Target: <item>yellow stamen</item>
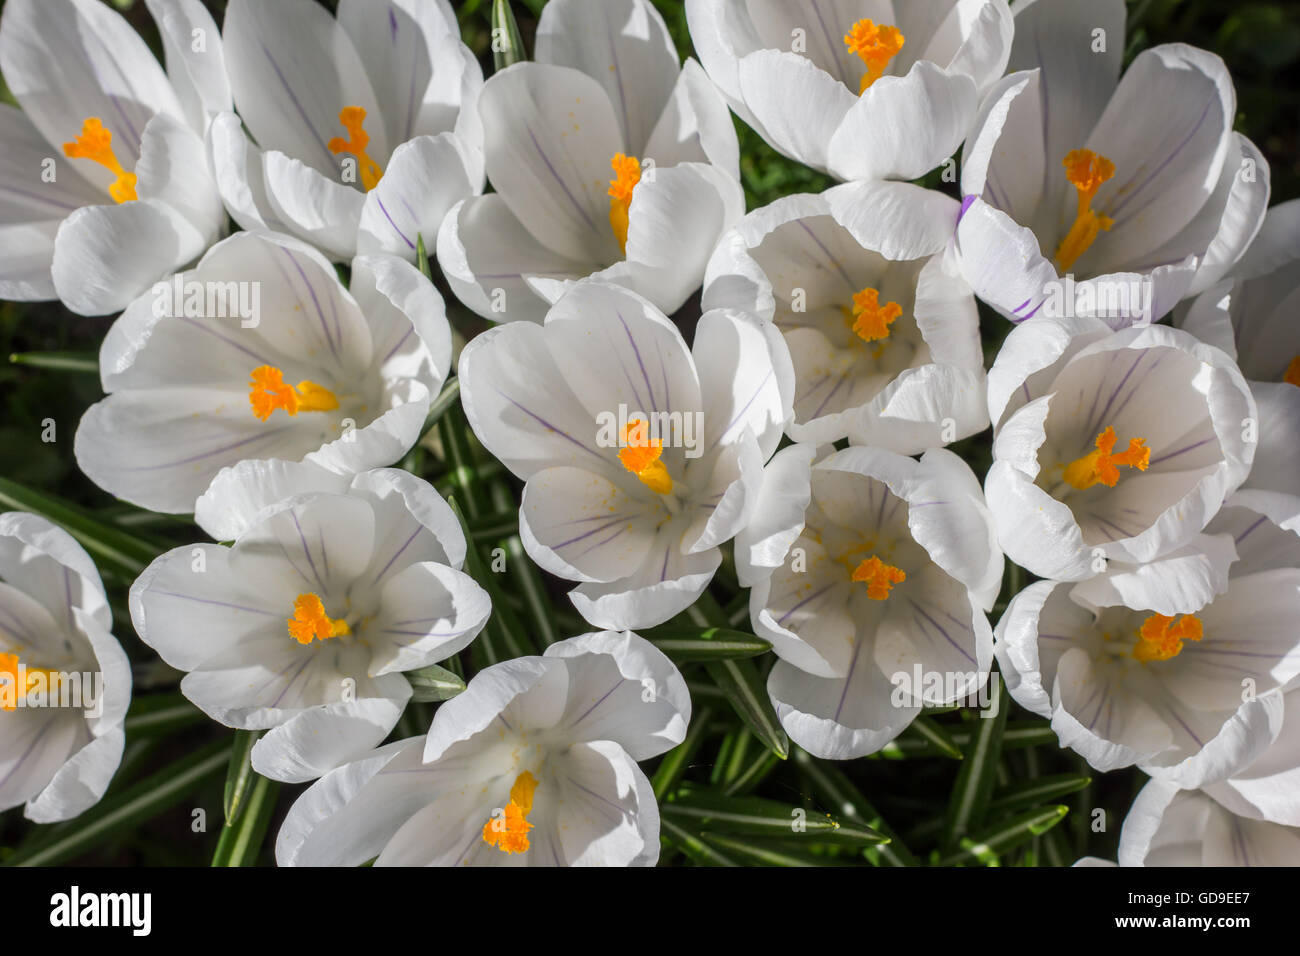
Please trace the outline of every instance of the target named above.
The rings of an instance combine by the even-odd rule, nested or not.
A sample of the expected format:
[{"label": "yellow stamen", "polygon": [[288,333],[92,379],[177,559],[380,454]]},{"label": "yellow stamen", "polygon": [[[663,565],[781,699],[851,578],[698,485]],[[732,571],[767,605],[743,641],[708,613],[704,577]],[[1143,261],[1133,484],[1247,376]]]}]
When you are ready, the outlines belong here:
[{"label": "yellow stamen", "polygon": [[889,25],[878,25],[868,17],[855,22],[843,39],[850,53],[857,55],[863,61],[867,68],[860,82],[860,95],[882,76],[888,63],[904,47],[905,37],[896,27]]},{"label": "yellow stamen", "polygon": [[622,251],[626,254],[626,244],[629,225],[629,210],[634,188],[638,185],[641,175],[641,164],[637,158],[618,153],[611,159],[611,166],[615,173],[615,178],[610,180],[608,192],[610,199],[609,221]]},{"label": "yellow stamen", "polygon": [[625,426],[623,438],[624,447],[619,450],[618,458],[626,469],[636,475],[641,482],[659,494],[669,494],[673,488],[673,482],[662,460],[662,442],[649,436],[648,423],[643,419],[633,419]]},{"label": "yellow stamen", "polygon": [[1108,427],[1095,438],[1096,450],[1075,460],[1065,467],[1064,480],[1076,489],[1085,490],[1099,483],[1114,488],[1120,477],[1119,466],[1132,467],[1144,472],[1150,463],[1150,451],[1143,438],[1131,438],[1127,449],[1117,454],[1113,453],[1117,438],[1113,428]]},{"label": "yellow stamen", "polygon": [[363,125],[367,110],[357,106],[347,106],[341,110],[339,116],[340,122],[349,135],[347,139],[339,137],[332,138],[327,145],[330,151],[335,154],[346,152],[356,157],[361,183],[366,191],[373,189],[379,182],[383,174],[383,168],[366,153],[370,138]]},{"label": "yellow stamen", "polygon": [[311,381],[303,380],[295,387],[283,382],[283,372],[275,366],[265,365],[252,370],[249,399],[254,415],[265,422],[276,409],[284,409],[290,416],[294,416],[300,411],[329,411],[340,407],[337,399],[331,391]]},{"label": "yellow stamen", "polygon": [[295,614],[287,620],[288,632],[299,644],[308,645],[315,639],[323,642],[331,638],[350,634],[350,628],[346,621],[341,619],[331,619],[327,614],[320,598],[315,593],[301,593],[294,601]]},{"label": "yellow stamen", "polygon": [[1291,384],[1300,387],[1300,355],[1296,355],[1290,362],[1283,378],[1283,382]]},{"label": "yellow stamen", "polygon": [[1144,621],[1139,631],[1139,637],[1131,655],[1137,660],[1143,662],[1167,660],[1177,656],[1181,652],[1184,641],[1200,641],[1203,636],[1203,626],[1201,621],[1193,615],[1185,615],[1175,623],[1173,617],[1153,613]]},{"label": "yellow stamen", "polygon": [[124,170],[111,147],[112,135],[99,118],[91,116],[84,120],[81,133],[74,141],[62,144],[66,157],[73,159],[87,159],[102,165],[118,177],[109,187],[110,196],[119,204],[137,199],[136,185],[137,179],[135,173]]},{"label": "yellow stamen", "polygon": [[851,579],[855,582],[866,583],[868,597],[873,600],[884,600],[889,597],[893,585],[904,582],[907,576],[902,570],[885,563],[875,555],[860,562],[852,572]]},{"label": "yellow stamen", "polygon": [[898,303],[891,301],[882,306],[879,302],[879,292],[874,288],[866,287],[854,295],[851,313],[853,331],[866,342],[871,342],[886,339],[890,334],[890,325],[902,315],[902,308]]},{"label": "yellow stamen", "polygon": [[[23,679],[20,687],[20,658],[14,653],[0,653],[0,684],[8,683],[12,690],[0,695],[0,710],[13,711],[17,709],[17,700],[28,696],[41,681],[39,675],[43,675],[45,686],[51,688],[55,686],[57,675],[53,670],[23,666]],[[4,680],[6,674],[9,681]]]},{"label": "yellow stamen", "polygon": [[1058,248],[1055,257],[1058,268],[1063,272],[1068,270],[1092,245],[1101,231],[1108,231],[1113,225],[1113,220],[1092,210],[1091,203],[1102,184],[1114,176],[1116,166],[1110,159],[1086,149],[1076,149],[1067,154],[1062,163],[1066,170],[1067,179],[1077,189],[1077,209],[1076,220]]},{"label": "yellow stamen", "polygon": [[483,826],[482,835],[484,841],[507,854],[522,853],[529,849],[528,833],[534,826],[526,820],[532,808],[534,794],[539,782],[530,772],[524,771],[516,780],[510,791],[510,801],[504,809],[504,818],[494,817]]}]

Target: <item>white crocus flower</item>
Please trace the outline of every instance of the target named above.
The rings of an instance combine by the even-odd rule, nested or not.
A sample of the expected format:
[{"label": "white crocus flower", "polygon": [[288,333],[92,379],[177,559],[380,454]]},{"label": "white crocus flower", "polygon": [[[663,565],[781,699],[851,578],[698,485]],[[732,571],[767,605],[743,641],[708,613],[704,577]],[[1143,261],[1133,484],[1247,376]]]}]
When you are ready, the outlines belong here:
[{"label": "white crocus flower", "polygon": [[1210,286],[1239,258],[1260,226],[1269,197],[1268,163],[1250,141],[1232,130],[1237,105],[1228,69],[1217,55],[1182,44],[1159,45],[1139,53],[1120,80],[1125,20],[1124,0],[1036,0],[1018,5],[1010,74],[989,91],[963,153],[962,190],[966,200],[955,238],[962,269],[978,296],[1015,323],[1034,317],[1096,316],[1116,327],[1158,320],[1182,298]]},{"label": "white crocus flower", "polygon": [[220,35],[200,0],[149,0],[148,5],[163,36],[168,62],[167,74],[132,27],[100,0],[9,0],[0,19],[0,72],[21,109],[0,106],[0,298],[23,301],[59,298],[74,312],[95,315],[117,311],[163,276],[191,262],[220,237],[227,219],[205,157],[203,138],[210,114],[230,106]]},{"label": "white crocus flower", "polygon": [[[299,782],[315,778],[377,746],[394,727],[412,693],[404,673],[441,661],[469,645],[491,612],[487,593],[460,570],[467,548],[456,515],[429,484],[398,469],[381,469],[354,476],[344,488],[312,466],[259,463],[244,466],[216,503],[247,515],[248,496],[262,494],[261,483],[276,484],[292,495],[248,518],[247,528],[229,548],[211,544],[180,547],[157,558],[131,587],[130,608],[136,631],[169,665],[186,672],[180,689],[199,708],[226,727],[268,731],[252,749],[252,767],[275,780]],[[242,481],[255,487],[244,493],[238,486]]]},{"label": "white crocus flower", "polygon": [[222,29],[237,115],[228,112],[214,119],[209,138],[213,166],[225,205],[240,226],[286,232],[311,243],[338,262],[359,254],[390,253],[414,262],[421,236],[431,253],[441,219],[456,202],[483,189],[482,133],[474,103],[483,84],[480,66],[460,39],[457,20],[446,0],[341,0],[336,19],[314,0],[231,0]]},{"label": "white crocus flower", "polygon": [[440,294],[414,267],[392,256],[358,257],[352,264],[351,291],[343,287],[330,263],[316,251],[289,237],[268,233],[238,233],[214,247],[194,269],[168,279],[132,303],[110,329],[100,351],[101,380],[108,397],[87,410],[75,435],[78,466],[89,478],[118,497],[155,511],[188,513],[220,469],[246,459],[307,460],[342,474],[396,462],[418,439],[431,401],[445,378],[450,365],[450,332]]},{"label": "white crocus flower", "polygon": [[128,658],[111,632],[111,614],[98,572],[83,548],[66,532],[37,515],[15,512],[0,515],[0,811],[25,803],[25,816],[41,824],[74,818],[100,800],[121,763],[124,741],[123,723],[131,696],[132,676]]},{"label": "white crocus flower", "polygon": [[817,443],[848,439],[912,455],[973,434],[988,426],[983,359],[974,297],[944,253],[957,216],[957,201],[905,183],[860,183],[837,186],[822,194],[788,196],[750,214],[718,244],[706,273],[703,308],[736,308],[775,323],[790,350],[796,377],[794,417],[787,427],[793,440]]},{"label": "white crocus flower", "polygon": [[439,706],[427,735],[389,745],[324,777],[295,802],[277,835],[276,856],[280,866],[355,866],[374,859],[377,866],[654,866],[659,856],[659,813],[653,789],[636,762],[664,753],[683,740],[692,710],[685,683],[675,666],[653,645],[632,633],[589,633],[551,645],[544,654],[507,661],[479,671],[461,694]]},{"label": "white crocus flower", "polygon": [[1300,613],[1300,518],[1293,498],[1257,491],[1237,493],[1202,536],[1187,546],[1147,564],[1111,564],[1104,574],[1079,584],[1036,582],[1014,597],[997,628],[996,652],[1010,692],[1022,706],[1050,720],[1061,741],[1102,772],[1133,764],[1176,786],[1193,788],[1221,782],[1251,766],[1271,745],[1282,727],[1283,700],[1277,692],[1300,675],[1300,638],[1294,623]]},{"label": "white crocus flower", "polygon": [[720,235],[744,214],[744,196],[738,181],[738,144],[727,106],[693,59],[682,65],[662,18],[648,0],[553,0],[541,11],[534,62],[516,64],[490,77],[478,104],[486,134],[486,167],[496,193],[466,200],[448,214],[438,238],[438,260],[456,296],[481,316],[494,320],[541,320],[568,282],[592,275],[637,290],[665,313],[675,312],[700,285],[708,257]]},{"label": "white crocus flower", "polygon": [[[1181,789],[1165,781],[1153,779],[1139,792],[1123,823],[1118,853],[1120,867],[1244,867],[1248,866],[1289,867],[1300,866],[1300,824],[1286,825],[1234,813],[1206,791]],[[1298,781],[1293,778],[1286,782],[1294,798]],[[1300,700],[1293,700],[1291,708],[1300,713]],[[1293,743],[1290,758],[1294,763],[1297,752]]]},{"label": "white crocus flower", "polygon": [[1258,450],[1245,487],[1266,489],[1300,496],[1300,329],[1295,320],[1300,301],[1300,199],[1271,208],[1258,235],[1229,277],[1209,289],[1192,303],[1180,326],[1235,358],[1250,384],[1259,411]]},{"label": "white crocus flower", "polygon": [[790,408],[793,380],[786,348],[775,328],[747,315],[714,309],[700,319],[691,351],[675,325],[645,299],[621,287],[589,280],[575,285],[550,309],[544,325],[515,321],[486,331],[468,344],[459,361],[462,399],[470,424],[486,448],[526,484],[520,511],[520,533],[529,554],[545,570],[581,584],[569,596],[592,626],[621,630],[659,624],[688,607],[705,589],[722,559],[719,545],[734,537],[752,511],[764,464],[776,448]]},{"label": "white crocus flower", "polygon": [[1002,547],[1008,557],[1037,576],[1058,580],[1079,580],[1100,572],[1108,559],[1143,563],[1186,543],[1200,531],[1247,474],[1254,452],[1256,411],[1250,389],[1228,355],[1180,330],[1162,326],[1142,326],[1111,332],[1099,318],[1037,319],[1014,329],[988,372],[989,414],[995,425],[993,461],[984,483]]},{"label": "white crocus flower", "polygon": [[951,452],[934,448],[917,461],[878,448],[852,447],[813,463],[814,447],[794,444],[777,453],[765,470],[763,487],[751,521],[736,539],[737,565],[742,585],[751,586],[750,615],[756,633],[770,641],[779,658],[766,686],[789,737],[816,757],[847,759],[874,753],[898,735],[925,706],[959,702],[985,687],[992,659],[992,633],[986,615],[999,590],[1003,563],[978,481],[969,467]]},{"label": "white crocus flower", "polygon": [[979,93],[1004,74],[1011,48],[1014,21],[1005,0],[686,0],[691,38],[704,66],[733,109],[773,147],[789,157],[844,180],[916,179],[949,158],[963,141],[976,116]]}]

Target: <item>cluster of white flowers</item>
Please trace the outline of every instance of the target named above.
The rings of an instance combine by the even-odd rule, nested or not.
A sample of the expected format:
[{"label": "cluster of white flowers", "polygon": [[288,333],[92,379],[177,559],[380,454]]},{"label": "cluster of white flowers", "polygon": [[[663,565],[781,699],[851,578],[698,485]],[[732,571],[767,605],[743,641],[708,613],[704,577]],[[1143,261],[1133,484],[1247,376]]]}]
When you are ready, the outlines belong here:
[{"label": "cluster of white flowers", "polygon": [[[220,29],[199,0],[146,0],[165,46],[166,67],[102,0],[6,0],[0,25],[0,70],[20,109],[0,105],[0,297],[115,317],[99,349],[104,399],[87,409],[74,440],[78,468],[101,489],[150,511],[190,515],[213,540],[160,555],[129,588],[135,634],[183,676],[182,693],[217,723],[261,734],[251,766],[274,781],[315,782],[294,804],[275,841],[280,864],[654,865],[659,855],[659,809],[641,762],[681,744],[692,713],[686,681],[642,632],[690,611],[731,556],[755,633],[773,647],[766,692],[786,734],[815,758],[843,760],[880,752],[928,707],[965,703],[995,679],[1098,772],[1136,766],[1151,777],[1122,830],[1121,865],[1300,863],[1300,324],[1300,200],[1271,208],[1268,163],[1234,125],[1234,83],[1217,55],[1177,43],[1147,48],[1123,71],[1123,0],[686,0],[694,58],[684,62],[650,0],[550,0],[541,11],[532,58],[483,77],[447,0],[341,0],[335,17],[314,0],[231,0]],[[120,761],[131,676],[94,563],[76,542],[43,517],[0,516],[0,809],[24,803],[33,821],[69,819],[101,798]],[[590,632],[484,668],[437,710],[426,735],[386,744],[413,694],[409,675],[466,649],[493,616],[492,599],[468,573],[466,532],[438,490],[397,464],[420,441],[435,400],[454,373],[473,435],[523,485],[517,528],[529,560],[561,580]],[[746,212],[733,112],[778,152],[840,182]],[[97,710],[21,706],[47,674],[102,674]],[[493,325],[467,342],[456,340],[440,288]],[[947,446],[992,429],[992,461],[983,475]],[[1012,331],[987,359],[976,300]],[[995,612],[1008,563],[1020,588]]]}]

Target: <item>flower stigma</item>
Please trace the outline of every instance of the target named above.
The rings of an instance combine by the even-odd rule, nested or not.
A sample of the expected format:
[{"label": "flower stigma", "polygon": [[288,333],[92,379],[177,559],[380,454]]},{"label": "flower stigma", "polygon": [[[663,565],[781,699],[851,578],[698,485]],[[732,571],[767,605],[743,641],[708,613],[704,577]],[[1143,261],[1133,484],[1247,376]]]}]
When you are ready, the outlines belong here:
[{"label": "flower stigma", "polygon": [[249,399],[254,414],[260,421],[266,421],[276,409],[283,409],[292,417],[300,411],[329,411],[339,408],[338,400],[330,390],[310,381],[302,380],[296,387],[284,382],[282,371],[275,366],[265,365],[253,370],[251,374]]},{"label": "flower stigma", "polygon": [[1182,651],[1184,641],[1201,641],[1203,636],[1203,624],[1195,615],[1185,615],[1175,623],[1173,617],[1153,613],[1144,621],[1140,628],[1137,642],[1132,650],[1132,657],[1141,662],[1162,661],[1177,657]]},{"label": "flower stigma", "polygon": [[843,38],[849,52],[858,56],[868,68],[861,78],[859,95],[865,92],[883,73],[890,61],[904,47],[905,37],[894,25],[878,25],[868,17],[855,22]]},{"label": "flower stigma", "polygon": [[116,175],[116,179],[108,188],[111,197],[119,204],[136,200],[138,196],[136,191],[137,175],[123,168],[112,149],[112,132],[104,127],[100,118],[91,116],[84,120],[81,132],[75,140],[62,144],[66,157],[73,159],[88,159],[103,166]]},{"label": "flower stigma", "polygon": [[618,456],[625,469],[633,474],[650,489],[660,494],[670,494],[673,489],[673,482],[662,460],[662,441],[650,437],[648,421],[638,418],[628,422],[624,429],[623,440],[624,446],[620,449]]},{"label": "flower stigma", "polygon": [[341,110],[339,116],[340,122],[349,135],[347,139],[340,137],[333,137],[327,144],[330,151],[335,154],[348,153],[356,157],[358,164],[358,171],[364,190],[369,191],[377,185],[383,174],[383,168],[365,152],[371,138],[363,126],[366,115],[366,109],[356,106],[347,106]]},{"label": "flower stigma", "polygon": [[534,794],[538,784],[537,779],[527,770],[518,776],[511,789],[509,802],[505,808],[503,817],[494,815],[483,827],[482,836],[485,842],[507,854],[522,853],[529,849],[528,833],[534,826],[526,819],[532,808]]},{"label": "flower stigma", "polygon": [[1078,490],[1085,490],[1099,483],[1114,488],[1120,477],[1119,466],[1131,467],[1145,472],[1150,462],[1150,448],[1145,446],[1145,438],[1130,438],[1128,448],[1117,454],[1113,452],[1117,439],[1114,429],[1109,426],[1095,438],[1096,449],[1068,464],[1064,473],[1064,481]]},{"label": "flower stigma", "polygon": [[626,245],[629,226],[629,211],[634,189],[641,180],[641,164],[637,158],[618,153],[611,159],[611,166],[615,173],[615,177],[609,181],[609,188],[607,193],[610,197],[609,222],[621,249],[626,255]]},{"label": "flower stigma", "polygon": [[301,593],[295,600],[294,605],[295,611],[293,616],[287,620],[288,632],[299,644],[308,645],[314,640],[324,641],[334,637],[348,635],[352,632],[344,619],[333,619],[328,616],[320,599],[315,593]]},{"label": "flower stigma", "polygon": [[1109,159],[1088,149],[1076,149],[1067,154],[1062,163],[1066,170],[1067,179],[1077,189],[1077,211],[1075,221],[1055,252],[1056,264],[1061,271],[1067,271],[1092,245],[1102,231],[1107,231],[1115,224],[1112,219],[1096,212],[1090,206],[1100,186],[1114,176],[1116,165]]},{"label": "flower stigma", "polygon": [[860,562],[852,572],[851,579],[855,582],[867,584],[867,594],[870,599],[881,601],[888,599],[893,585],[904,582],[907,576],[901,569],[887,564],[875,555]]}]

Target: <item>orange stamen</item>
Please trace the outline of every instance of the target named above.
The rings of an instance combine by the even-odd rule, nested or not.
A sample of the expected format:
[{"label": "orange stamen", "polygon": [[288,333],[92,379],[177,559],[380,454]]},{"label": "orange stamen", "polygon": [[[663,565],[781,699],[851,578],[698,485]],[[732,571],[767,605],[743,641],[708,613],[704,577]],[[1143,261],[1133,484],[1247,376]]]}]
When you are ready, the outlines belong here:
[{"label": "orange stamen", "polygon": [[339,137],[332,138],[327,144],[330,151],[335,154],[345,152],[356,157],[358,164],[358,171],[364,190],[369,191],[377,185],[383,174],[383,168],[369,156],[366,151],[370,138],[363,125],[366,115],[366,109],[356,106],[347,106],[341,110],[339,116],[340,122],[349,135],[347,139]]},{"label": "orange stamen", "polygon": [[1131,438],[1127,449],[1117,454],[1113,453],[1117,438],[1113,428],[1108,426],[1096,439],[1096,450],[1073,461],[1065,467],[1064,480],[1076,489],[1084,490],[1100,483],[1112,488],[1119,482],[1119,466],[1136,468],[1144,472],[1149,465],[1150,451],[1143,438]]},{"label": "orange stamen", "polygon": [[900,569],[884,563],[878,556],[873,556],[860,562],[853,571],[851,577],[852,581],[867,584],[867,596],[873,600],[886,600],[890,595],[892,586],[906,580],[906,574]]},{"label": "orange stamen", "polygon": [[1200,641],[1203,637],[1203,626],[1201,621],[1193,615],[1185,615],[1175,623],[1173,617],[1153,613],[1144,621],[1139,631],[1139,639],[1132,651],[1132,656],[1142,662],[1167,660],[1177,656],[1183,648],[1183,641]]},{"label": "orange stamen", "polygon": [[350,628],[345,620],[329,618],[320,599],[315,593],[301,593],[294,601],[295,614],[287,620],[288,632],[299,644],[308,645],[314,640],[324,641],[334,637],[351,634]]},{"label": "orange stamen", "polygon": [[112,148],[112,132],[105,127],[100,119],[92,116],[84,120],[81,133],[74,141],[62,144],[66,157],[73,159],[88,159],[103,166],[116,175],[116,180],[108,187],[111,197],[119,204],[138,199],[136,189],[137,175],[122,168]]},{"label": "orange stamen", "polygon": [[904,47],[905,37],[896,27],[889,25],[878,25],[868,17],[855,22],[843,39],[850,53],[857,55],[867,67],[860,83],[860,95],[882,76],[888,63]]},{"label": "orange stamen", "polygon": [[1116,166],[1110,159],[1086,149],[1076,149],[1067,154],[1062,163],[1066,170],[1067,179],[1077,189],[1077,210],[1075,222],[1058,247],[1055,258],[1058,268],[1063,272],[1067,271],[1093,244],[1101,231],[1108,231],[1113,225],[1113,220],[1092,210],[1091,203],[1101,185],[1114,176]]}]

